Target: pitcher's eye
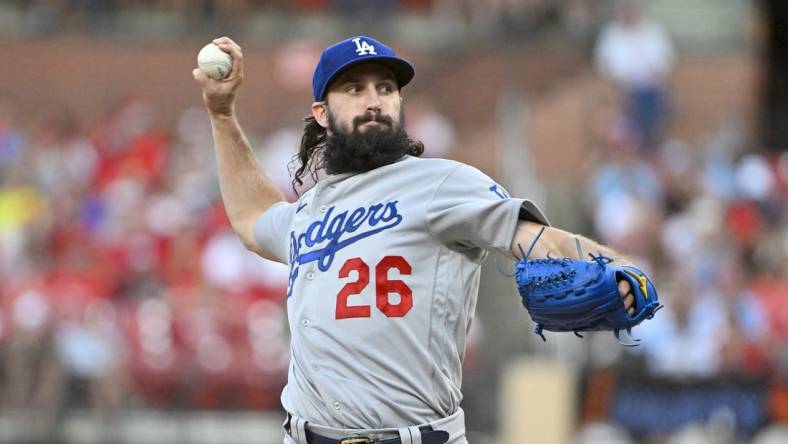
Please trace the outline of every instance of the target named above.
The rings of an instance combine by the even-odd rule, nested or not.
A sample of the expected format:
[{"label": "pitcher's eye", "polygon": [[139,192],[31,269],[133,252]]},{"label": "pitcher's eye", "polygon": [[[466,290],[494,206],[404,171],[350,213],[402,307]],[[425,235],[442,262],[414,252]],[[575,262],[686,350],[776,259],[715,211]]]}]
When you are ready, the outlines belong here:
[{"label": "pitcher's eye", "polygon": [[383,94],[387,94],[392,93],[395,89],[394,85],[391,83],[384,83],[380,85],[379,84],[378,89],[379,93]]}]

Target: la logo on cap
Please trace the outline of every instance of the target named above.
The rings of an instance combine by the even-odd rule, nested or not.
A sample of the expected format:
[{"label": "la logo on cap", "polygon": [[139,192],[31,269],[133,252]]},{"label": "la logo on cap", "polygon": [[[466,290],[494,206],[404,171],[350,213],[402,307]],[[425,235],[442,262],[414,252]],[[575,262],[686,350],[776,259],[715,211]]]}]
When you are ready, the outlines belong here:
[{"label": "la logo on cap", "polygon": [[352,39],[356,46],[356,53],[360,56],[366,55],[368,54],[377,55],[375,48],[367,42],[361,39],[361,37],[359,37]]}]

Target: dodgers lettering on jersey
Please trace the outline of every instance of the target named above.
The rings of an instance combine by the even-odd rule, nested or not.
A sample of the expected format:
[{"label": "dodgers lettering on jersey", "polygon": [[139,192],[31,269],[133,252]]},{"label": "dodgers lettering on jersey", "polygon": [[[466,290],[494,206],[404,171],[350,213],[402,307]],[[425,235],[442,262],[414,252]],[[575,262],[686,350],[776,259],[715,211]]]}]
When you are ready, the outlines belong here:
[{"label": "dodgers lettering on jersey", "polygon": [[296,203],[278,203],[262,214],[255,227],[255,242],[279,260],[290,265],[287,307],[291,338],[291,365],[281,402],[286,410],[315,424],[340,428],[371,429],[412,425],[447,417],[459,409],[466,336],[475,311],[481,264],[489,251],[513,258],[509,249],[521,210],[533,220],[548,223],[531,202],[510,197],[502,187],[474,168],[454,161],[405,157],[397,162],[365,173],[330,176],[305,193]]},{"label": "dodgers lettering on jersey", "polygon": [[[397,201],[373,204],[368,207],[355,208],[351,211],[346,210],[334,215],[335,206],[330,207],[323,218],[312,223],[302,232],[290,231],[290,276],[288,286],[288,298],[292,293],[292,285],[297,278],[300,265],[316,261],[320,270],[325,272],[330,268],[338,251],[349,246],[358,241],[396,226],[402,221],[402,217],[397,210]],[[302,253],[302,247],[310,248],[315,246],[319,247]]]}]

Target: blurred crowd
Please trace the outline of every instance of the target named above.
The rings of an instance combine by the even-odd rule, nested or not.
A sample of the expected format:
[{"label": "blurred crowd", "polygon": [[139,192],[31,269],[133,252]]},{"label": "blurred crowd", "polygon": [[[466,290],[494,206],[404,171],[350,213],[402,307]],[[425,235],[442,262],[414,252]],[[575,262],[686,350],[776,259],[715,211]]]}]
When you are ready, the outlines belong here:
[{"label": "blurred crowd", "polygon": [[675,58],[671,41],[659,24],[648,19],[635,1],[620,1],[616,17],[602,30],[595,49],[597,71],[618,90],[617,99],[602,105],[594,123],[600,155],[588,183],[590,216],[599,238],[647,264],[653,272],[665,302],[666,311],[637,329],[644,341],[642,351],[653,374],[680,377],[708,377],[727,372],[788,377],[788,307],[783,303],[788,295],[788,152],[756,147],[741,115],[732,112],[716,129],[689,142],[672,137],[670,129],[671,102],[669,81]]},{"label": "blurred crowd", "polygon": [[[594,52],[597,71],[612,86],[614,99],[601,103],[592,121],[597,158],[587,184],[587,213],[599,238],[629,255],[653,276],[665,307],[654,319],[635,328],[635,336],[642,340],[641,347],[619,356],[618,365],[626,373],[611,385],[604,372],[590,372],[586,406],[597,404],[600,416],[627,429],[613,427],[595,438],[579,438],[581,443],[604,439],[614,442],[630,442],[627,431],[642,439],[654,439],[668,430],[679,430],[668,442],[739,442],[770,422],[788,422],[788,308],[785,303],[788,292],[788,151],[758,146],[743,114],[730,113],[712,130],[689,141],[675,137],[671,130],[673,108],[669,81],[674,65],[673,45],[661,26],[641,15],[634,2],[621,2],[617,17],[603,29]],[[611,396],[606,407],[599,407],[599,397]],[[633,420],[631,410],[636,407],[643,413]]]},{"label": "blurred crowd", "polygon": [[174,128],[156,128],[157,110],[153,104],[131,97],[89,129],[76,128],[74,116],[62,108],[37,121],[23,121],[10,100],[0,100],[0,270],[2,293],[0,304],[0,389],[4,407],[47,409],[94,406],[109,409],[125,404],[193,408],[276,408],[289,357],[287,328],[282,305],[287,272],[285,267],[257,259],[236,241],[217,196],[209,125],[204,110],[185,109]]},{"label": "blurred crowd", "polygon": [[[686,441],[691,443],[738,442],[766,423],[788,421],[788,308],[785,304],[788,291],[788,151],[764,152],[754,149],[741,123],[734,119],[722,122],[718,129],[693,143],[668,136],[652,148],[639,143],[637,127],[624,111],[609,111],[598,118],[596,133],[602,143],[595,169],[587,184],[588,201],[587,212],[599,238],[633,258],[654,278],[664,308],[653,318],[632,330],[641,345],[618,356],[613,372],[619,375],[615,382],[602,376],[610,370],[592,370],[585,402],[610,396],[597,413],[611,416],[627,429],[654,438],[666,430],[693,426],[696,436]],[[590,367],[603,368],[611,364],[603,354],[591,357]],[[723,433],[716,429],[715,415],[723,415]],[[632,418],[631,408],[636,405],[642,414]],[[632,442],[626,439],[611,442]]]},{"label": "blurred crowd", "polygon": [[728,123],[694,147],[682,140],[668,139],[647,156],[629,144],[609,145],[589,182],[590,212],[600,237],[646,263],[656,277],[666,309],[653,320],[636,329],[644,341],[642,350],[651,370],[661,375],[707,377],[729,371],[763,375],[774,371],[788,378],[788,310],[784,303],[788,290],[788,235],[787,226],[788,157],[786,153],[761,154],[750,149],[735,125]]}]

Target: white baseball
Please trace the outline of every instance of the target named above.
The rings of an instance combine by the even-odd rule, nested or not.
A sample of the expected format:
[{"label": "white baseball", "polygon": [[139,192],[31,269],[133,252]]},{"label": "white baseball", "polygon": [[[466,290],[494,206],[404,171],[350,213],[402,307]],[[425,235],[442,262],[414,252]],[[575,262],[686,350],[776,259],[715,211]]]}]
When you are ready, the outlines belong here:
[{"label": "white baseball", "polygon": [[224,78],[228,76],[232,68],[232,59],[230,55],[222,50],[215,44],[209,43],[199,51],[197,59],[199,69],[209,77],[216,80]]}]

